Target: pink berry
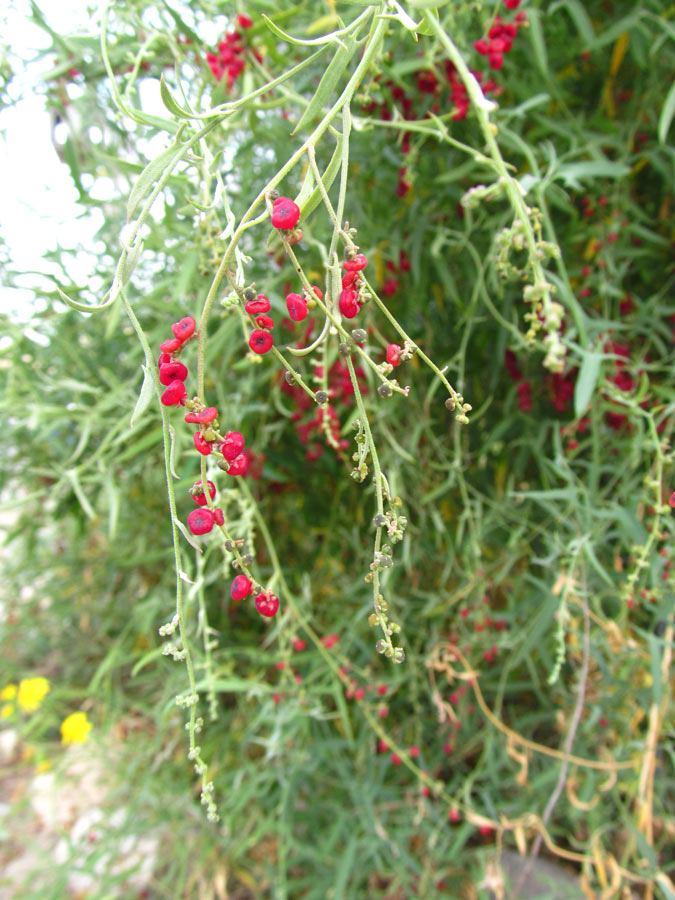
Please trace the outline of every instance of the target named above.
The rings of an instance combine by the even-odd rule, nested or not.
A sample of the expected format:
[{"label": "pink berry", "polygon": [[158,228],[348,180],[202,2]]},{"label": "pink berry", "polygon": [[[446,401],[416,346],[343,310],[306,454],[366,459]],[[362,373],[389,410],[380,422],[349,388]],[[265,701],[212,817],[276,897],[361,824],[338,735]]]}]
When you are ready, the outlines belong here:
[{"label": "pink berry", "polygon": [[196,322],[194,318],[187,316],[171,326],[171,330],[175,337],[183,343],[192,337],[196,328]]},{"label": "pink berry", "polygon": [[357,272],[363,270],[368,264],[367,258],[362,254],[358,254],[350,259],[346,259],[343,263],[343,267],[346,272]]},{"label": "pink berry", "polygon": [[387,347],[386,354],[386,359],[389,364],[396,367],[396,366],[400,365],[400,355],[402,351],[401,347],[396,344],[391,344]]},{"label": "pink berry", "polygon": [[274,228],[285,230],[290,230],[294,228],[298,222],[300,217],[300,210],[296,203],[289,198],[281,197],[275,200],[273,204],[273,211],[271,217],[271,222]]},{"label": "pink berry", "polygon": [[[206,506],[207,500],[204,492],[202,489],[202,481],[196,481],[192,489],[193,492],[199,489],[197,493],[192,493],[191,495],[194,501],[201,507]],[[215,485],[210,480],[206,482],[211,500],[215,497],[216,491]]]},{"label": "pink berry", "polygon": [[251,333],[249,340],[249,345],[252,351],[259,354],[264,354],[268,352],[273,345],[273,337],[269,332],[258,329],[254,329]]},{"label": "pink berry", "polygon": [[397,753],[393,752],[390,757],[391,761],[394,766],[400,766],[402,761],[400,756]]},{"label": "pink berry", "polygon": [[418,747],[414,745],[409,749],[409,754],[411,758],[415,758],[419,757],[420,753],[420,751]]},{"label": "pink berry", "polygon": [[669,498],[669,504],[671,508],[675,508],[675,492],[672,492]]},{"label": "pink berry", "polygon": [[270,301],[263,294],[259,294],[254,300],[250,300],[245,303],[245,311],[253,316],[266,313],[270,311],[271,307]]},{"label": "pink berry", "polygon": [[188,374],[188,369],[184,364],[178,361],[172,361],[159,366],[159,380],[162,385],[169,385],[173,380],[185,381]]},{"label": "pink berry", "polygon": [[293,648],[296,652],[300,652],[305,650],[307,645],[305,641],[300,638],[296,638],[292,643]]},{"label": "pink berry", "polygon": [[242,475],[246,472],[248,465],[248,459],[245,453],[242,453],[234,459],[230,464],[227,474],[234,476]]},{"label": "pink berry", "polygon": [[250,579],[243,575],[238,575],[233,580],[231,587],[231,596],[234,601],[240,601],[251,593],[252,583]]},{"label": "pink berry", "polygon": [[220,451],[228,462],[231,462],[243,452],[245,444],[244,438],[241,433],[234,431],[228,431],[225,435],[224,439],[219,446]]},{"label": "pink berry", "polygon": [[211,454],[213,447],[213,442],[206,440],[201,432],[196,432],[194,435],[194,443],[195,447],[199,453],[206,456]]},{"label": "pink berry", "polygon": [[207,508],[201,508],[192,511],[187,518],[188,529],[195,535],[200,535],[208,533],[213,529],[215,518],[214,513]]},{"label": "pink berry", "polygon": [[308,313],[307,302],[299,295],[295,293],[289,293],[286,298],[286,304],[290,318],[294,321],[302,321],[307,317]]},{"label": "pink berry", "polygon": [[262,615],[266,617],[271,617],[275,616],[279,608],[279,599],[276,595],[262,591],[255,599],[256,610]]},{"label": "pink berry", "polygon": [[349,319],[353,318],[359,313],[360,309],[357,298],[358,296],[357,292],[353,289],[349,288],[342,291],[339,300],[339,305],[340,311],[344,317]]},{"label": "pink berry", "polygon": [[161,394],[161,403],[166,406],[182,405],[187,393],[184,383],[179,380],[174,380],[167,386],[165,391]]},{"label": "pink berry", "polygon": [[458,810],[452,808],[449,813],[449,818],[452,824],[458,824],[461,820],[461,816]]},{"label": "pink berry", "polygon": [[387,689],[386,685],[380,685],[378,686],[377,691],[378,695],[383,696],[387,694]]}]

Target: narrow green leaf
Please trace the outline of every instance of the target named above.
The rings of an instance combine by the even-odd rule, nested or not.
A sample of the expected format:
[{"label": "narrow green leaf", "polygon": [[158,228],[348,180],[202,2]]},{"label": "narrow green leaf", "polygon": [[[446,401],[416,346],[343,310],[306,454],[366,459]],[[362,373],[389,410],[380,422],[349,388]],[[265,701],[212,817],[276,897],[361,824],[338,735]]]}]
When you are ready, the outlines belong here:
[{"label": "narrow green leaf", "polygon": [[[322,182],[326,191],[329,191],[340,168],[342,145],[342,136],[340,136],[329,164],[322,176]],[[298,203],[300,207],[302,219],[306,219],[319,205],[322,201],[321,194],[318,187],[316,187],[304,204]]]},{"label": "narrow green leaf", "polygon": [[552,3],[548,10],[548,14],[551,15],[561,8],[566,9],[574,23],[580,36],[588,47],[594,41],[595,33],[590,19],[582,3],[578,0],[558,0],[558,2]]},{"label": "narrow green leaf", "polygon": [[297,38],[285,32],[277,25],[263,12],[262,16],[269,29],[279,38],[292,44],[303,46],[312,46],[330,43],[336,43],[342,47],[346,45],[333,33],[317,38],[305,39]]},{"label": "narrow green leaf", "polygon": [[89,501],[84,492],[80,483],[78,474],[76,469],[70,469],[65,474],[83,510],[89,519],[93,519],[97,517]]},{"label": "narrow green leaf", "polygon": [[184,524],[178,519],[174,518],[174,523],[183,536],[190,545],[191,546],[200,553],[203,553],[203,549],[196,541],[193,536]]},{"label": "narrow green leaf", "polygon": [[132,429],[136,421],[141,417],[143,413],[149,405],[152,399],[154,391],[154,381],[149,369],[146,365],[142,366],[144,376],[139,395],[129,423]]},{"label": "narrow green leaf", "polygon": [[127,204],[127,222],[132,219],[141,203],[151,191],[154,184],[160,178],[167,168],[175,163],[177,150],[175,142],[146,165],[133,186]]},{"label": "narrow green leaf", "polygon": [[324,107],[328,102],[356,49],[357,43],[354,37],[350,35],[347,39],[347,46],[339,47],[323,75],[315,93],[292,133],[295,134],[313,119],[321,114]]},{"label": "narrow green leaf", "polygon": [[531,6],[528,9],[528,14],[529,32],[534,52],[535,61],[539,70],[546,81],[550,81],[550,76],[548,60],[543,31],[541,23],[541,11]]},{"label": "narrow green leaf", "polygon": [[189,118],[189,113],[182,109],[171,94],[165,80],[163,72],[160,79],[160,93],[164,104],[168,111],[177,116],[183,118]]},{"label": "narrow green leaf", "polygon": [[561,164],[554,175],[554,179],[560,179],[570,188],[574,190],[581,190],[581,181],[594,181],[600,178],[606,178],[619,179],[630,174],[630,167],[624,164],[607,160],[590,160],[582,162]]},{"label": "narrow green leaf", "polygon": [[665,144],[667,135],[675,113],[675,80],[670,88],[659,118],[658,131],[658,139],[660,144]]},{"label": "narrow green leaf", "polygon": [[575,417],[578,419],[583,415],[587,408],[590,401],[599,376],[601,362],[604,354],[587,351],[584,355],[575,387],[574,402]]}]

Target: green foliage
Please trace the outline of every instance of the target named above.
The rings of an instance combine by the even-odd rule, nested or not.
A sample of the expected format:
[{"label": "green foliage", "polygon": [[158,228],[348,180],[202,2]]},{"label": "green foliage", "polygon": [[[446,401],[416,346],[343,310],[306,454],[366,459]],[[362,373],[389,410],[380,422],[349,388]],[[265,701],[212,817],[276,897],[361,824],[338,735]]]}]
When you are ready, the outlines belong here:
[{"label": "green foliage", "polygon": [[[669,667],[673,648],[672,569],[673,293],[672,15],[660,3],[532,2],[498,72],[472,46],[494,23],[493,3],[279,4],[250,0],[244,69],[230,87],[208,67],[203,32],[214,22],[226,34],[233,5],[209,0],[171,5],[144,1],[108,6],[92,35],[61,36],[35,6],[32,17],[53,39],[47,101],[69,129],[61,152],[87,212],[104,211],[89,285],[68,283],[70,251],[51,254],[63,276],[26,332],[4,317],[1,481],[4,509],[13,511],[4,558],[3,684],[45,674],[54,687],[35,716],[15,716],[27,744],[56,759],[59,721],[83,703],[95,727],[89,739],[116,774],[110,804],[123,803],[137,832],[162,835],[152,897],[376,898],[485,896],[484,869],[497,846],[538,848],[576,865],[589,891],[626,886],[667,896],[673,768]],[[188,393],[219,409],[223,430],[241,430],[254,457],[246,478],[232,478],[195,452],[183,410],[160,405],[155,349],[188,314],[201,332],[180,357],[189,367]],[[238,568],[281,598],[280,614],[268,622],[256,613],[252,600],[230,601],[233,559],[220,532],[193,539],[182,525],[194,505],[188,489],[206,476],[215,481]],[[343,253],[356,246],[370,261],[364,273],[373,295],[355,320],[336,319]],[[276,356],[248,353],[251,322],[240,297],[250,284],[271,299]],[[273,187],[300,203],[302,240],[292,247],[267,221]],[[311,310],[315,330],[286,319],[284,297],[319,284],[333,323],[320,303]],[[338,428],[331,438],[313,398],[327,391]],[[66,868],[38,893],[51,900],[68,896]],[[89,194],[102,177],[116,185],[113,200],[93,200]],[[383,365],[391,342],[406,348],[400,367]],[[105,870],[100,896],[116,896],[115,872]],[[195,798],[194,765],[206,809],[221,820],[208,822]],[[384,516],[401,527],[400,542],[388,538]],[[104,139],[95,144],[81,123],[98,124]],[[489,104],[469,70],[481,70]],[[352,341],[354,327],[367,329],[367,341]]]}]

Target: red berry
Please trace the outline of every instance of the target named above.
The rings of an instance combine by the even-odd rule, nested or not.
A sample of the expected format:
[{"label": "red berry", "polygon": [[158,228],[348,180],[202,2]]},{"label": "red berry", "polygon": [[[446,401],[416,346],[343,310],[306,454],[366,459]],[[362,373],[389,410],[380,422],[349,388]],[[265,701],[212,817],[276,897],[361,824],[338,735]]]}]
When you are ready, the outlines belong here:
[{"label": "red berry", "polygon": [[246,14],[240,13],[235,17],[235,21],[239,27],[246,29],[253,27],[253,22],[251,18]]},{"label": "red berry", "polygon": [[276,595],[262,591],[255,599],[256,610],[262,615],[266,617],[273,617],[277,612],[279,608],[279,599]]},{"label": "red berry", "polygon": [[349,272],[342,277],[342,288],[345,289],[353,287],[359,276],[358,272]]},{"label": "red berry", "polygon": [[[197,493],[191,493],[193,500],[201,507],[206,506],[207,502],[206,496],[202,489],[202,482],[198,481],[193,486],[192,491],[199,489]],[[215,485],[210,480],[206,482],[211,500],[215,497],[216,491]]]},{"label": "red berry", "polygon": [[289,230],[294,228],[298,222],[300,217],[300,210],[296,203],[290,199],[285,197],[280,197],[273,202],[273,211],[271,217],[272,226],[278,229]]},{"label": "red berry", "polygon": [[244,452],[242,453],[234,459],[230,464],[227,474],[234,476],[242,475],[246,472],[248,465],[248,459]]},{"label": "red berry", "polygon": [[223,441],[219,446],[220,451],[228,462],[231,462],[243,452],[245,444],[244,438],[241,433],[234,431],[227,431]]},{"label": "red berry", "polygon": [[166,388],[166,389],[161,396],[161,403],[166,406],[182,405],[187,393],[184,383],[179,380],[173,380]]},{"label": "red berry", "polygon": [[490,834],[493,828],[489,825],[485,824],[479,827],[479,832],[482,836],[486,836]]},{"label": "red berry", "polygon": [[296,652],[300,652],[306,650],[306,643],[302,638],[297,638],[292,642],[293,648]]},{"label": "red berry", "polygon": [[357,688],[354,692],[354,699],[358,701],[362,699],[365,695],[365,693],[364,689],[360,687],[361,688]]},{"label": "red berry", "polygon": [[286,298],[286,304],[290,318],[294,321],[302,321],[307,317],[308,313],[307,303],[303,297],[295,293],[289,293]]},{"label": "red berry", "polygon": [[256,322],[260,329],[270,329],[274,327],[274,320],[268,315],[263,314],[256,317]]},{"label": "red berry", "polygon": [[218,410],[213,407],[209,407],[197,413],[194,412],[186,414],[185,419],[186,422],[196,424],[209,424],[218,418]]},{"label": "red berry", "polygon": [[243,599],[251,593],[252,583],[250,579],[243,575],[238,575],[233,579],[231,587],[231,596],[234,601],[239,601]]},{"label": "red berry", "polygon": [[177,338],[169,339],[161,343],[159,348],[162,353],[170,354],[179,350],[182,346],[183,342]]},{"label": "red berry", "polygon": [[195,331],[196,327],[196,322],[194,318],[187,316],[171,326],[171,330],[175,337],[183,343],[191,338]]},{"label": "red berry", "polygon": [[194,435],[194,443],[195,447],[199,453],[206,456],[211,454],[213,447],[213,442],[205,439],[202,433],[198,431]]},{"label": "red berry", "polygon": [[264,354],[268,352],[273,345],[273,337],[269,332],[258,329],[254,329],[251,333],[249,340],[249,345],[252,351],[259,354]]},{"label": "red berry", "polygon": [[319,300],[323,300],[324,295],[323,292],[318,286],[312,285],[312,290]]},{"label": "red berry", "polygon": [[266,313],[271,309],[270,301],[263,294],[259,294],[254,300],[250,300],[245,303],[245,311],[253,316]]},{"label": "red berry", "polygon": [[215,524],[220,526],[224,525],[224,514],[221,508],[216,508],[213,510],[214,516]]},{"label": "red berry", "polygon": [[494,52],[489,54],[488,61],[489,67],[495,70],[500,70],[503,65],[503,54],[498,52]]},{"label": "red berry", "polygon": [[178,361],[172,361],[159,366],[159,380],[162,385],[168,385],[174,380],[185,381],[188,374],[188,369],[184,364]]},{"label": "red berry", "polygon": [[479,39],[474,44],[474,49],[480,54],[486,56],[490,51],[490,43],[485,39]]},{"label": "red berry", "polygon": [[158,360],[158,368],[172,361],[170,353],[162,352]]},{"label": "red berry", "polygon": [[386,352],[386,356],[387,362],[391,365],[397,367],[400,363],[400,355],[402,351],[401,347],[396,344],[390,344],[387,348]]},{"label": "red berry", "polygon": [[388,690],[386,686],[382,684],[378,686],[377,691],[378,695],[382,696],[386,695],[387,691]]},{"label": "red berry", "polygon": [[409,749],[409,754],[411,758],[415,758],[419,757],[420,751],[418,747],[414,745]]},{"label": "red berry", "polygon": [[504,0],[506,8],[510,10],[516,10],[520,4],[521,0]]},{"label": "red berry", "polygon": [[397,753],[393,752],[390,757],[391,761],[394,766],[400,766],[402,761],[400,756]]},{"label": "red berry", "polygon": [[343,263],[343,267],[346,272],[357,272],[363,270],[368,264],[367,258],[362,254],[358,254],[350,259],[346,259]]},{"label": "red berry", "polygon": [[461,816],[458,810],[454,809],[450,809],[449,816],[451,823],[456,824],[461,821]]},{"label": "red berry", "polygon": [[201,508],[192,511],[187,518],[188,529],[194,534],[199,535],[209,533],[213,528],[215,520],[214,512],[207,508]]},{"label": "red berry", "polygon": [[675,492],[672,492],[669,498],[669,504],[671,508],[675,508]]},{"label": "red berry", "polygon": [[350,319],[355,317],[360,312],[360,307],[357,299],[358,295],[354,289],[349,288],[342,291],[339,300],[339,305],[340,311],[344,317]]},{"label": "red berry", "polygon": [[379,739],[378,742],[377,749],[378,747],[378,752],[383,753],[387,751],[388,749],[388,745],[386,741],[382,739]]}]

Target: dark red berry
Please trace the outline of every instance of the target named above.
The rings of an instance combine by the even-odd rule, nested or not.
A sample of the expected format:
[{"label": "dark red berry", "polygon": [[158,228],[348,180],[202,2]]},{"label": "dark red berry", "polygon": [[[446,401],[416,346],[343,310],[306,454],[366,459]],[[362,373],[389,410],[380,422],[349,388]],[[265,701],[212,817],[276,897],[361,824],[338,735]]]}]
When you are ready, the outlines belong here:
[{"label": "dark red berry", "polygon": [[194,435],[194,445],[198,452],[205,456],[211,454],[213,447],[213,442],[206,440],[201,432],[196,432]]},{"label": "dark red berry", "polygon": [[215,508],[213,511],[215,524],[220,526],[224,525],[224,516],[223,512],[221,508]]},{"label": "dark red berry", "polygon": [[214,514],[209,508],[201,508],[192,511],[188,516],[187,520],[188,528],[193,534],[198,535],[209,533],[213,528],[215,520]]},{"label": "dark red berry", "polygon": [[245,304],[245,311],[253,316],[266,313],[271,309],[270,301],[263,294],[259,294],[255,299],[247,301]]},{"label": "dark red berry", "polygon": [[290,318],[294,321],[302,321],[307,317],[308,313],[307,302],[299,295],[295,293],[289,293],[286,298],[286,304]]},{"label": "dark red berry", "polygon": [[245,441],[243,435],[235,431],[228,431],[225,435],[224,439],[219,446],[220,451],[225,459],[230,463],[244,451]]},{"label": "dark red berry", "polygon": [[161,403],[166,406],[182,405],[187,393],[184,383],[179,380],[173,380],[166,388],[166,389],[161,396]]},{"label": "dark red berry", "polygon": [[264,354],[268,352],[273,345],[273,337],[269,332],[255,328],[251,333],[249,340],[249,345],[252,351],[259,354]]},{"label": "dark red berry", "polygon": [[172,361],[159,366],[159,380],[162,385],[168,385],[174,380],[185,381],[188,374],[188,369],[184,364],[178,361]]},{"label": "dark red berry", "polygon": [[[206,506],[207,502],[206,496],[202,489],[202,482],[198,481],[193,486],[192,491],[198,491],[195,493],[191,493],[193,500],[201,507]],[[210,480],[206,482],[211,500],[215,497],[216,491],[215,485]]]},{"label": "dark red berry", "polygon": [[270,316],[262,314],[256,317],[256,322],[260,329],[270,329],[274,327],[274,320]]},{"label": "dark red berry", "polygon": [[187,316],[171,326],[171,330],[175,337],[183,343],[191,338],[195,331],[196,327],[196,322],[194,318]]},{"label": "dark red berry", "polygon": [[234,601],[239,601],[243,599],[251,593],[252,583],[250,579],[243,575],[238,575],[233,580],[231,587],[231,596]]},{"label": "dark red berry", "polygon": [[248,459],[245,453],[242,453],[231,462],[227,474],[234,476],[244,475],[248,467]]},{"label": "dark red berry", "polygon": [[177,338],[169,339],[161,343],[159,348],[162,353],[170,354],[179,350],[182,346],[183,342]]},{"label": "dark red berry", "polygon": [[340,311],[344,317],[350,319],[355,317],[360,310],[357,298],[358,296],[357,292],[353,289],[349,288],[342,291],[339,300],[339,305]]},{"label": "dark red berry", "polygon": [[350,272],[357,272],[363,270],[368,264],[367,258],[362,254],[358,254],[353,257],[344,261],[343,264],[345,271]]},{"label": "dark red berry", "polygon": [[262,591],[255,599],[256,610],[262,615],[266,617],[273,617],[277,613],[279,606],[279,599],[276,595]]},{"label": "dark red berry", "polygon": [[296,203],[288,198],[284,197],[278,197],[273,204],[273,211],[271,217],[272,226],[278,229],[289,230],[294,228],[298,222],[300,217],[300,210]]}]

